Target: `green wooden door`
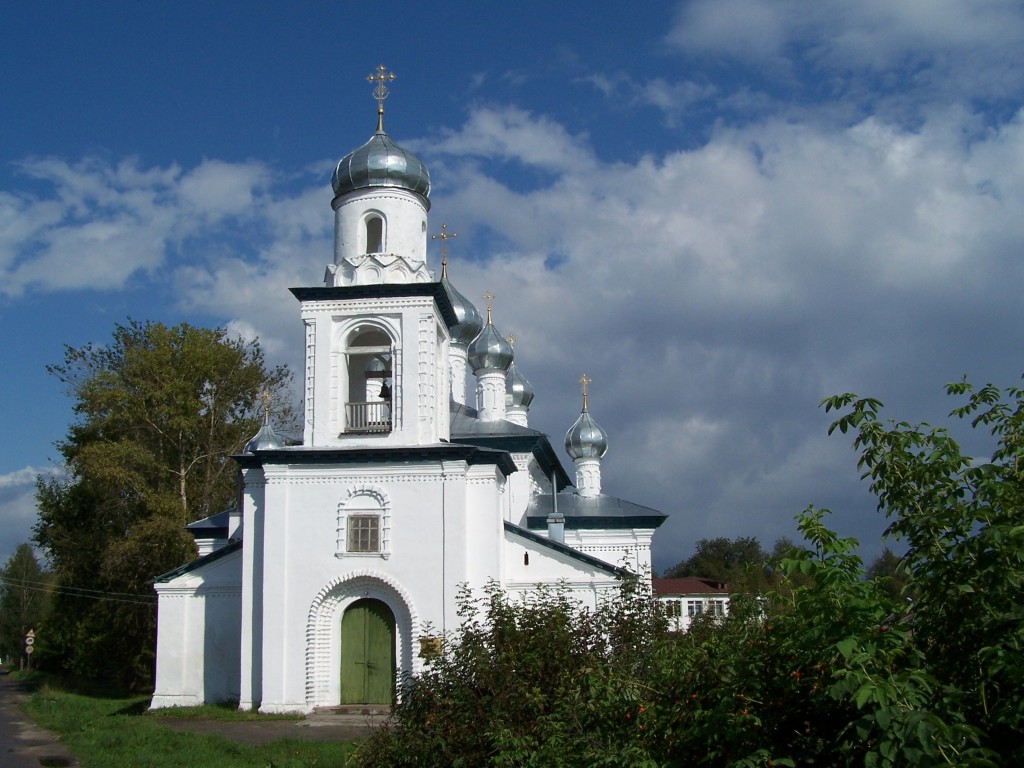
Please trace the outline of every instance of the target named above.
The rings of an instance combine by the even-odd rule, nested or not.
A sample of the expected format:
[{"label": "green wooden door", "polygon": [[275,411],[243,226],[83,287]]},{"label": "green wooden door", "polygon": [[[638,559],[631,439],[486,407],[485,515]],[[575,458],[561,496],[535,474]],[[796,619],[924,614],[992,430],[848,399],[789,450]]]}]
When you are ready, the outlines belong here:
[{"label": "green wooden door", "polygon": [[391,704],[394,696],[395,674],[395,621],[391,610],[382,602],[370,599],[363,599],[355,602],[343,614],[341,628],[341,704]]}]

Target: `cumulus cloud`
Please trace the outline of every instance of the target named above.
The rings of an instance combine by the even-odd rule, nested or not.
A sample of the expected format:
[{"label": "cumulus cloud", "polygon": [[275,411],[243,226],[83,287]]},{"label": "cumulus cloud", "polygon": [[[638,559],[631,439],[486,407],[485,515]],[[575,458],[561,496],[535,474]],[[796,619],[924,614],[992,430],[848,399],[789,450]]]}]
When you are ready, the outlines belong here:
[{"label": "cumulus cloud", "polygon": [[0,518],[2,522],[0,529],[0,568],[20,544],[29,542],[32,535],[32,527],[36,521],[35,491],[36,477],[41,474],[52,474],[53,470],[39,470],[33,467],[25,467],[0,476]]},{"label": "cumulus cloud", "polygon": [[[169,254],[189,259],[191,252],[182,246],[198,235],[217,237],[228,222],[241,217],[257,222],[254,229],[261,230],[260,203],[270,178],[269,170],[257,163],[234,164],[209,160],[184,173],[177,165],[143,169],[135,158],[115,162],[91,157],[75,163],[56,158],[39,158],[21,162],[19,170],[43,192],[5,193],[0,196],[0,261],[2,294],[13,298],[28,290],[122,289],[136,276],[152,277],[166,266]],[[231,240],[248,233],[236,227]]]},{"label": "cumulus cloud", "polygon": [[428,144],[418,143],[422,149],[468,157],[479,157],[515,162],[553,172],[562,172],[574,169],[593,167],[594,159],[584,137],[570,135],[564,127],[543,116],[536,117],[523,110],[513,107],[476,109],[472,112],[466,125],[460,131],[448,131],[439,141]]},{"label": "cumulus cloud", "polygon": [[[740,126],[719,125],[700,147],[655,152],[626,162],[601,160],[587,138],[551,118],[510,107],[480,107],[440,139],[409,142],[429,163],[436,186],[431,217],[460,232],[449,253],[451,280],[471,299],[493,289],[497,327],[517,336],[517,365],[537,388],[530,424],[552,434],[556,446],[579,410],[578,376],[592,375],[591,412],[610,434],[604,490],[673,514],[657,540],[659,567],[683,558],[699,536],[792,535],[790,518],[808,502],[836,507],[845,531],[875,541],[883,526],[860,484],[848,445],[825,437],[828,418],[815,407],[822,396],[850,389],[891,401],[900,417],[938,419],[947,409],[940,385],[965,373],[1006,383],[1016,379],[1016,332],[1024,320],[1018,293],[1024,237],[1024,117],[988,121],[961,105],[932,106],[915,126],[877,113],[843,124],[771,114]],[[269,355],[301,372],[301,325],[288,286],[319,284],[331,254],[330,192],[321,175],[282,179],[261,164],[208,160],[194,168],[48,159],[24,164],[37,190],[0,196],[0,261],[7,293],[122,286],[130,275],[167,280],[183,311],[218,318],[245,338],[259,337]],[[793,3],[730,0],[684,6],[688,31],[672,33],[681,46],[697,28],[707,50],[745,41],[725,20],[727,11],[766,16],[763,40],[749,42],[757,55],[777,56],[814,25],[831,60],[872,61],[817,12],[796,20]],[[668,110],[688,93],[654,80],[648,99]],[[922,46],[957,41],[937,20],[919,35]],[[869,2],[847,29],[869,28],[886,12]],[[912,34],[895,10],[893,36]],[[876,60],[891,58],[882,42]]]},{"label": "cumulus cloud", "polygon": [[841,0],[823,0],[811,4],[795,0],[690,0],[680,3],[675,20],[666,37],[667,43],[685,56],[716,57],[757,67],[760,75],[794,88],[794,93],[861,103],[864,109],[918,117],[938,100],[1015,100],[1024,81],[1024,66],[1019,55],[1024,39],[1024,12],[1019,4],[1005,0],[911,0],[896,3],[880,0],[852,3]]},{"label": "cumulus cloud", "polygon": [[[909,407],[912,416],[939,418],[949,409],[940,399],[941,384],[975,368],[988,349],[1014,345],[1012,329],[1024,319],[1008,285],[1019,285],[1024,226],[1019,219],[1021,155],[1024,143],[1020,117],[969,142],[964,136],[972,116],[948,112],[912,131],[874,117],[842,130],[773,120],[740,129],[719,129],[705,146],[624,163],[574,165],[549,183],[519,192],[474,164],[460,165],[450,155],[482,146],[508,146],[495,122],[469,119],[460,133],[463,142],[437,147],[455,175],[434,207],[471,232],[453,248],[449,274],[468,297],[495,289],[495,324],[516,334],[518,366],[538,388],[534,423],[556,435],[571,423],[576,379],[584,369],[593,376],[592,412],[611,434],[606,490],[676,513],[661,538],[669,548],[700,535],[741,535],[754,529],[775,530],[808,502],[839,505],[853,531],[875,541],[882,525],[859,483],[848,448],[824,439],[827,418],[815,409],[821,396],[854,388]],[[469,262],[486,232],[497,232],[503,247],[488,259]],[[980,374],[1011,381],[1012,363],[994,370],[989,359]],[[993,316],[1015,318],[1010,325],[992,325]]]}]

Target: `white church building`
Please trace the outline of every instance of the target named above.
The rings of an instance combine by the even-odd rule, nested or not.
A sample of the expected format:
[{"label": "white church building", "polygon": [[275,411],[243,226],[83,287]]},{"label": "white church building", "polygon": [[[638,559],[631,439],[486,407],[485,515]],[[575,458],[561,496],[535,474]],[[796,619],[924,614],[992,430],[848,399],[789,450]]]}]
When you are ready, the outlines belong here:
[{"label": "white church building", "polygon": [[652,536],[666,515],[602,493],[600,469],[608,438],[588,412],[585,375],[582,412],[565,437],[565,446],[576,467],[571,479],[546,435],[527,426],[534,390],[514,363],[512,346],[492,324],[490,297],[484,316],[450,284],[446,269],[444,228],[439,235],[442,259],[439,279],[428,265],[429,175],[422,161],[392,141],[383,129],[384,68],[377,75],[378,125],[370,140],[340,160],[333,175],[334,253],[322,285],[292,289],[305,330],[304,429],[299,445],[276,436],[269,419],[237,458],[242,478],[237,507],[188,526],[199,546],[199,559],[157,578],[158,620],[155,708],[228,701],[264,712],[302,712],[345,704],[392,703],[399,674],[419,671],[437,640],[458,626],[457,595],[462,584],[477,591],[493,581],[512,594],[559,583],[590,605],[615,588],[624,569],[649,574]]}]

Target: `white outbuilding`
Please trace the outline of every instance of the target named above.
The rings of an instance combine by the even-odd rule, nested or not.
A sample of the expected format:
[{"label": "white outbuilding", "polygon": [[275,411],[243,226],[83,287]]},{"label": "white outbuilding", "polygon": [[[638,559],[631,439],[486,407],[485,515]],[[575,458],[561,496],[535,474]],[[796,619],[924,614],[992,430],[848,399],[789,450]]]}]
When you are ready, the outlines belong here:
[{"label": "white outbuilding", "polygon": [[515,363],[512,346],[493,325],[490,298],[483,316],[449,281],[445,262],[439,278],[428,266],[429,175],[425,164],[386,135],[381,107],[376,131],[366,143],[340,160],[333,176],[334,254],[322,285],[292,289],[305,330],[304,427],[301,443],[275,435],[269,419],[237,458],[242,478],[237,507],[188,526],[199,545],[199,559],[154,580],[159,603],[155,708],[228,701],[264,712],[302,712],[344,704],[389,704],[395,696],[397,675],[418,671],[435,639],[458,626],[457,597],[462,584],[477,590],[494,581],[511,594],[560,583],[590,605],[616,586],[624,568],[649,575],[652,535],[666,515],[602,493],[599,473],[608,438],[589,413],[585,383],[582,413],[566,436],[566,450],[575,463],[575,491],[547,436],[527,426],[534,390]]}]

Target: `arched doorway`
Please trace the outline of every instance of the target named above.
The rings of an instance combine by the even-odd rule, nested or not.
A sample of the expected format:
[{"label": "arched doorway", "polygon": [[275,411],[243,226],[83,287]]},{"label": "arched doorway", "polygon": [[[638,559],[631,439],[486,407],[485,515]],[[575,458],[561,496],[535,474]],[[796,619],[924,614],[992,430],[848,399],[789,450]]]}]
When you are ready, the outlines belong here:
[{"label": "arched doorway", "polygon": [[340,704],[391,704],[394,698],[396,661],[395,618],[390,608],[382,601],[371,599],[360,599],[350,605],[343,615],[341,625],[341,669]]}]

